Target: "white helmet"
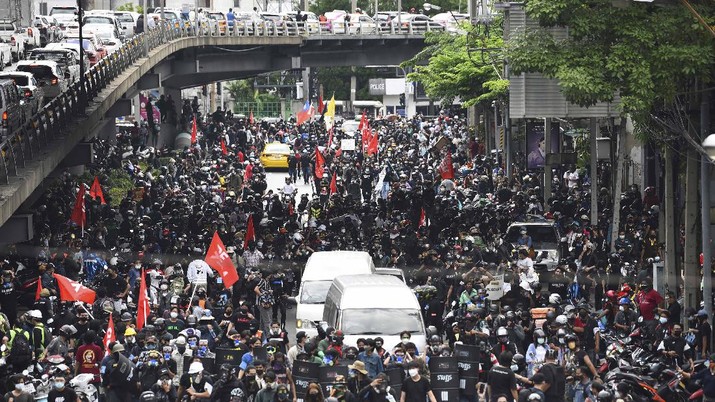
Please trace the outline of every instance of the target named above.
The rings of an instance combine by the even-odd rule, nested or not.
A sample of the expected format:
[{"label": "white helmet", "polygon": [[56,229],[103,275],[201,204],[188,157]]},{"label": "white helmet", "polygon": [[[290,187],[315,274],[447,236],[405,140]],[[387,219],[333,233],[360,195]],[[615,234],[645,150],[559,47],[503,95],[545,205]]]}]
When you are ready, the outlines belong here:
[{"label": "white helmet", "polygon": [[562,325],[566,325],[568,321],[568,320],[566,316],[562,314],[562,315],[557,316],[555,320],[556,324]]},{"label": "white helmet", "polygon": [[508,332],[506,328],[504,327],[499,327],[497,330],[496,336],[499,337],[504,336],[508,336]]},{"label": "white helmet", "polygon": [[200,362],[193,362],[192,364],[191,362],[189,369],[188,374],[197,374],[203,372],[204,368],[202,363]]},{"label": "white helmet", "polygon": [[560,304],[562,300],[561,296],[560,295],[556,293],[552,293],[549,297],[549,303],[552,304]]},{"label": "white helmet", "polygon": [[38,310],[30,310],[28,313],[29,317],[33,319],[42,319],[42,315],[40,311]]}]

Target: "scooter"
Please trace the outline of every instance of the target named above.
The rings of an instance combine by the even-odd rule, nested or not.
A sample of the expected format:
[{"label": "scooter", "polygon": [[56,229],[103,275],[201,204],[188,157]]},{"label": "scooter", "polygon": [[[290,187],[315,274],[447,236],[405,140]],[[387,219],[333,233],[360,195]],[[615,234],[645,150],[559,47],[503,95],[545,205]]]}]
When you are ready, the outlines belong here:
[{"label": "scooter", "polygon": [[98,393],[97,388],[90,383],[94,380],[94,375],[89,373],[83,373],[79,374],[70,380],[69,384],[71,388],[75,391],[80,401],[85,402],[98,402]]}]

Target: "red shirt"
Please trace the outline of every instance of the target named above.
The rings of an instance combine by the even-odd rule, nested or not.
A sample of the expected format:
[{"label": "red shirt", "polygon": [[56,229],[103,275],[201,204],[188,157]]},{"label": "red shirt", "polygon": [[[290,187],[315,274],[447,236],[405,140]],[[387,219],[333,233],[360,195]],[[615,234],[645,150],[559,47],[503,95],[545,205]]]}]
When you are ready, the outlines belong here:
[{"label": "red shirt", "polygon": [[640,312],[644,320],[653,320],[655,317],[655,309],[664,299],[654,288],[647,292],[640,291],[636,297],[636,301],[640,308]]},{"label": "red shirt", "polygon": [[95,375],[94,381],[96,382],[100,381],[100,364],[104,354],[101,347],[95,344],[88,345],[84,344],[78,348],[75,359],[79,367],[79,373],[90,373]]}]

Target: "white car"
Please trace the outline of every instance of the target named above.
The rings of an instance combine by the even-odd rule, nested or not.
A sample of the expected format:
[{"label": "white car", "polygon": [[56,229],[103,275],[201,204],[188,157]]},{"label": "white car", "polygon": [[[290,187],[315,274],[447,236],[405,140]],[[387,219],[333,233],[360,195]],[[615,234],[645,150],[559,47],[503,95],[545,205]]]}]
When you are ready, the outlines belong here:
[{"label": "white car", "polygon": [[32,73],[17,71],[5,72],[0,73],[0,80],[5,79],[9,79],[13,80],[20,90],[20,92],[24,97],[24,102],[29,106],[28,109],[29,114],[25,115],[33,115],[38,112],[40,108],[44,105],[44,90],[39,85]]},{"label": "white car", "polygon": [[18,62],[16,69],[21,72],[27,72],[33,75],[40,87],[44,88],[44,95],[48,98],[53,98],[59,95],[68,88],[68,80],[64,79],[64,74],[61,68],[56,62],[48,60],[27,60]]},{"label": "white car", "polygon": [[[32,27],[19,27],[16,32],[16,36],[22,39],[24,43],[24,49],[25,53],[33,49],[42,47],[42,42],[40,29]],[[22,54],[20,57],[22,58]]]},{"label": "white car", "polygon": [[432,21],[436,22],[443,26],[446,31],[455,33],[460,30],[459,26],[461,22],[469,19],[469,14],[451,13],[441,13],[437,14],[432,17]]},{"label": "white car", "polygon": [[349,33],[354,34],[372,34],[377,32],[377,23],[370,16],[363,14],[348,14],[349,18]]},{"label": "white car", "polygon": [[135,28],[137,20],[139,14],[132,12],[119,11],[114,13],[114,14],[122,29],[125,38],[129,38],[133,36],[135,32]]},{"label": "white car", "polygon": [[[75,45],[75,49],[65,48],[60,44],[50,44],[45,48],[33,50],[28,56],[28,59],[33,60],[49,60],[57,62],[60,67],[64,72],[64,77],[68,80],[70,84],[76,82],[79,78],[80,68],[78,51],[79,53],[79,45]],[[89,69],[89,60],[85,55],[86,69]],[[71,46],[70,44],[66,44],[64,45]]]},{"label": "white car", "polygon": [[7,42],[2,38],[0,38],[0,70],[4,70],[5,67],[11,65],[13,61],[12,48],[9,42]]},{"label": "white car", "polygon": [[115,36],[113,32],[107,31],[99,31],[95,33],[100,39],[107,52],[107,55],[109,55],[120,49],[122,42],[120,39]]},{"label": "white car", "polygon": [[54,17],[59,24],[60,28],[64,29],[68,22],[78,21],[77,20],[78,7],[74,6],[68,6],[66,7],[52,7],[49,13],[50,16]]},{"label": "white car", "polygon": [[13,21],[5,19],[1,19],[0,22],[0,38],[11,46],[11,61],[18,60],[24,57],[25,49],[25,43],[22,37],[16,33],[17,27]]},{"label": "white car", "polygon": [[111,29],[114,33],[116,37],[120,37],[121,33],[123,30],[114,15],[96,14],[98,15],[85,15],[82,20],[85,28],[90,29],[98,29],[95,25],[105,26],[105,29]]}]

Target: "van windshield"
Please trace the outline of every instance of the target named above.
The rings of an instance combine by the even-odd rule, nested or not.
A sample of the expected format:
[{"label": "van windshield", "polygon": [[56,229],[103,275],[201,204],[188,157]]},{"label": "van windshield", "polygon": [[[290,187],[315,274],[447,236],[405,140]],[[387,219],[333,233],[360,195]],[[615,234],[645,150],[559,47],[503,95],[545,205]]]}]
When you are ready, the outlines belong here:
[{"label": "van windshield", "polygon": [[[523,227],[527,229],[527,233],[532,239],[532,244],[535,249],[557,249],[559,241],[555,228],[551,225],[546,225],[524,225]],[[521,235],[520,232],[522,226],[515,225],[510,227],[506,236],[506,240],[510,243],[516,243]]]},{"label": "van windshield", "polygon": [[398,335],[403,331],[408,331],[413,334],[423,334],[423,329],[419,311],[410,309],[345,309],[342,315],[341,329],[345,335]]},{"label": "van windshield", "polygon": [[300,303],[307,304],[321,304],[325,303],[328,291],[333,281],[306,281],[303,285],[301,296]]}]

